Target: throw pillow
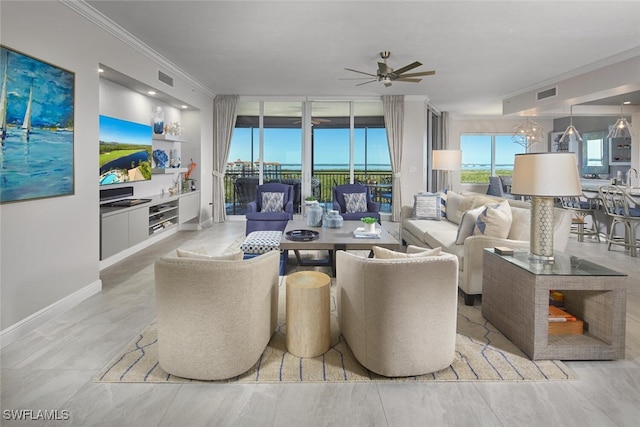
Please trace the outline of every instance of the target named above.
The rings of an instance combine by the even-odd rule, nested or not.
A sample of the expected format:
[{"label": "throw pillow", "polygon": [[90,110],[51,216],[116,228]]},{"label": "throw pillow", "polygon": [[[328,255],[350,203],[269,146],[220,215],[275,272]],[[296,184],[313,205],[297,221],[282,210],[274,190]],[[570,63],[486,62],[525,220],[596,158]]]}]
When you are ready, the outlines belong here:
[{"label": "throw pillow", "polygon": [[262,205],[261,212],[283,212],[284,192],[262,192]]},{"label": "throw pillow", "polygon": [[493,237],[506,239],[508,236],[512,221],[511,209],[509,204],[506,200],[500,203],[492,203],[488,204],[478,217],[476,222],[476,226],[474,230],[474,235],[484,235],[489,237]]},{"label": "throw pillow", "polygon": [[456,224],[460,223],[462,212],[459,212],[459,206],[464,197],[452,191],[447,191],[446,214],[447,220]]},{"label": "throw pillow", "polygon": [[512,222],[508,237],[511,240],[515,240],[530,241],[530,223],[531,213],[530,209],[511,206]]},{"label": "throw pillow", "polygon": [[395,259],[418,258],[430,256],[439,256],[441,249],[440,247],[433,249],[419,248],[423,251],[414,253],[406,253],[398,252],[388,249],[376,246],[373,246],[372,249],[374,253],[374,258],[381,259]]},{"label": "throw pillow", "polygon": [[344,193],[344,196],[346,208],[346,213],[350,213],[367,212],[367,206],[366,193]]},{"label": "throw pillow", "polygon": [[413,219],[437,220],[441,219],[440,207],[441,203],[439,194],[427,193],[419,193],[414,196],[414,200]]},{"label": "throw pillow", "polygon": [[460,220],[456,238],[456,245],[462,245],[467,237],[474,235],[474,228],[475,228],[477,219],[480,214],[485,208],[483,205],[474,209],[470,209],[464,212]]},{"label": "throw pillow", "polygon": [[450,192],[446,189],[445,189],[437,194],[441,195],[440,196],[441,200],[440,208],[441,216],[442,218],[446,218],[446,214],[448,197],[448,192]]},{"label": "throw pillow", "polygon": [[192,251],[182,250],[184,249],[177,248],[176,251],[178,257],[187,258],[197,259],[216,260],[242,260],[244,255],[242,251],[235,252],[230,254],[218,255],[211,255],[213,256],[206,255],[206,250],[205,252],[202,248],[198,248]]},{"label": "throw pillow", "polygon": [[432,251],[431,255],[440,255],[441,249],[441,247],[433,248],[429,248],[421,247],[413,245],[408,245],[406,250],[406,254],[413,254],[425,252]]}]

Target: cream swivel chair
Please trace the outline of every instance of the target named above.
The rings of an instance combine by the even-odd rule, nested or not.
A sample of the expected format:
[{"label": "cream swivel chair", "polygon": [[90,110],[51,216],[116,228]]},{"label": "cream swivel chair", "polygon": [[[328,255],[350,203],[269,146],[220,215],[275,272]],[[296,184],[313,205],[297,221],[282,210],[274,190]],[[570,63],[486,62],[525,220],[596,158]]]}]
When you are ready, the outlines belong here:
[{"label": "cream swivel chair", "polygon": [[234,377],[251,369],[261,356],[277,326],[279,252],[272,251],[248,260],[229,260],[163,257],[155,262],[158,345],[159,364],[166,372],[181,377],[202,380],[219,380]]},{"label": "cream swivel chair", "polygon": [[452,363],[455,357],[457,310],[458,261],[456,256],[449,254],[428,257],[397,259],[384,259],[359,257],[351,253],[341,251],[337,254],[337,311],[342,334],[357,360],[366,368],[380,375],[391,377],[411,376],[424,374],[444,369]]}]

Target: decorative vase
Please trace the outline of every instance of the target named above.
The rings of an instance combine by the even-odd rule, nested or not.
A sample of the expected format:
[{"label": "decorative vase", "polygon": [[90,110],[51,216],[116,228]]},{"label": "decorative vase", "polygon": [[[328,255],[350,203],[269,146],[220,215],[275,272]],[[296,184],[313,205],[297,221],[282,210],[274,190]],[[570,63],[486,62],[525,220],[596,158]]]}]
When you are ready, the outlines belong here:
[{"label": "decorative vase", "polygon": [[311,227],[321,227],[322,225],[323,209],[318,203],[314,203],[307,207],[307,225]]},{"label": "decorative vase", "polygon": [[164,132],[164,113],[161,107],[157,106],[154,112],[153,123],[153,128],[154,134],[163,134]]},{"label": "decorative vase", "polygon": [[364,232],[369,233],[374,233],[376,230],[376,224],[374,223],[364,223]]},{"label": "decorative vase", "polygon": [[326,216],[325,223],[326,227],[329,228],[340,228],[343,226],[343,222],[344,220],[337,210],[330,210]]}]

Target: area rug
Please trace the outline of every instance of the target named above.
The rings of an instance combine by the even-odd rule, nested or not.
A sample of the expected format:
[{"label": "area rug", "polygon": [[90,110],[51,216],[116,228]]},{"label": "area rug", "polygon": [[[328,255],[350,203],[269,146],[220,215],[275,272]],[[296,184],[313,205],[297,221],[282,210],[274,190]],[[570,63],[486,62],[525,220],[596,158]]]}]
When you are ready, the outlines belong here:
[{"label": "area rug", "polygon": [[[332,286],[331,323],[332,345],[328,352],[316,358],[300,358],[287,352],[285,345],[285,287],[282,279],[280,289],[279,327],[255,366],[246,373],[228,380],[209,382],[216,383],[283,383],[328,382],[399,381],[542,381],[575,379],[576,375],[562,361],[532,361],[481,316],[480,306],[465,306],[460,298],[458,306],[456,353],[455,359],[451,366],[440,371],[426,375],[398,378],[389,378],[378,375],[366,369],[357,362],[340,333],[337,322],[334,290],[336,285]],[[163,371],[158,364],[156,326],[151,324],[129,343],[95,378],[94,382],[127,383],[207,383],[174,376]]]}]

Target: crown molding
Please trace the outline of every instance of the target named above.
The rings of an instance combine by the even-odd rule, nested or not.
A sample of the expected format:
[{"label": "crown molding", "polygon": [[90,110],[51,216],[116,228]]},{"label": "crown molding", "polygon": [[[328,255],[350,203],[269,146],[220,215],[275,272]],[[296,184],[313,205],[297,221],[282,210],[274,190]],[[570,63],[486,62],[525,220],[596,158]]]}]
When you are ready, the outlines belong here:
[{"label": "crown molding", "polygon": [[213,98],[216,94],[209,88],[185,72],[180,68],[138,39],[126,30],[82,0],[78,1],[70,0],[58,0],[63,4],[91,22],[131,47],[141,54],[157,64],[185,81]]}]

